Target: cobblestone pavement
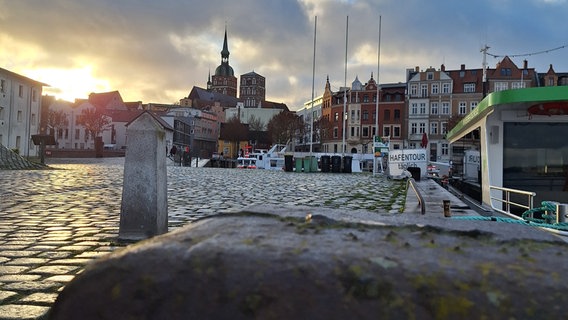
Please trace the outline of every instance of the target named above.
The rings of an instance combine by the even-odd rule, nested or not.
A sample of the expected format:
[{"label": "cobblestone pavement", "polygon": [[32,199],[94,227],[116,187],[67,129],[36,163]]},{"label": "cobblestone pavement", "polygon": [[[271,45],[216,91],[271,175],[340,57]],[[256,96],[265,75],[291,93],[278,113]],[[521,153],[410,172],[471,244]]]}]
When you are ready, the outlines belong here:
[{"label": "cobblestone pavement", "polygon": [[[117,242],[122,186],[124,158],[106,158],[102,159],[49,159],[50,166],[62,170],[0,170],[0,319],[35,319],[44,315],[55,300],[59,291],[92,260],[113,251],[121,245]],[[239,211],[249,205],[258,204],[299,205],[371,210],[383,214],[397,213],[404,204],[404,183],[392,181],[366,174],[296,173],[254,170],[179,167],[168,166],[168,206],[170,231],[197,219],[223,212]]]}]

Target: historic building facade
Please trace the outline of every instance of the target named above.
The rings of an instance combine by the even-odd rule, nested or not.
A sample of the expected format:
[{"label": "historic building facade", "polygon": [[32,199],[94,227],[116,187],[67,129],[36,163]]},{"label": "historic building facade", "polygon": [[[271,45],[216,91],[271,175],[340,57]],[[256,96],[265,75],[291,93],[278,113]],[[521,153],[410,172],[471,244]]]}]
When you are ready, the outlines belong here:
[{"label": "historic building facade", "polygon": [[16,151],[23,156],[38,156],[38,147],[34,145],[31,136],[40,133],[40,123],[42,88],[48,85],[23,76],[5,69],[0,68],[0,143],[6,147]]}]

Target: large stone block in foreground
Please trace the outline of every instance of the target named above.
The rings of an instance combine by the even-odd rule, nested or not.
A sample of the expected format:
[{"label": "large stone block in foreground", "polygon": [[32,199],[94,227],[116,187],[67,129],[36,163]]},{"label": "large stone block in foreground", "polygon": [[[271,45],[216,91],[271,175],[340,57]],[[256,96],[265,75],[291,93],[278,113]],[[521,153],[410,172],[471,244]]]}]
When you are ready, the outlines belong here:
[{"label": "large stone block in foreground", "polygon": [[521,225],[492,222],[459,221],[440,217],[411,215],[383,216],[366,212],[343,212],[300,208],[288,209],[252,209],[246,212],[205,219],[173,232],[141,242],[109,255],[90,265],[62,291],[50,314],[52,319],[387,319],[502,319],[553,318],[564,316],[568,302],[565,260],[567,247],[564,241],[547,233]]}]

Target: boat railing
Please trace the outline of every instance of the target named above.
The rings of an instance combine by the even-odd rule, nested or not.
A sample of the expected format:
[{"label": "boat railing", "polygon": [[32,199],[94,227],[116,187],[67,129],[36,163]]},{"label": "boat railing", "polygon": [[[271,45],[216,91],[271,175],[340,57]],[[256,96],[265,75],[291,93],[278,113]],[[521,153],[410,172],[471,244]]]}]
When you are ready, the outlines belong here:
[{"label": "boat railing", "polygon": [[[529,210],[533,208],[534,202],[535,192],[527,191],[516,189],[508,188],[493,186],[489,186],[490,190],[490,194],[491,204],[493,204],[493,200],[499,202],[504,209],[501,209],[496,206],[491,206],[496,210],[507,214],[511,214],[511,207],[521,208],[525,210]],[[516,195],[525,196],[527,200],[526,204],[519,203],[510,199],[512,194]],[[494,196],[492,191],[501,191],[500,197]]]}]

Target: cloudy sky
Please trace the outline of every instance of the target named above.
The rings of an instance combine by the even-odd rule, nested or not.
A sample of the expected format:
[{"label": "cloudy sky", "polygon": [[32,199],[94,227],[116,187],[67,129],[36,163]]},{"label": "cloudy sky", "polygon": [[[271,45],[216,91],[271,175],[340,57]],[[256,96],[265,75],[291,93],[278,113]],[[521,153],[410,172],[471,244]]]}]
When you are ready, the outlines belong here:
[{"label": "cloudy sky", "polygon": [[[225,26],[227,26],[231,65],[237,77],[252,70],[266,77],[267,100],[286,103],[294,111],[311,98],[314,31],[314,16],[317,21],[315,95],[322,94],[327,75],[335,91],[344,84],[346,21],[349,15],[347,58],[347,84],[351,83],[357,75],[364,84],[373,72],[377,78],[379,32],[379,15],[381,19],[380,64],[379,83],[404,82],[406,68],[446,65],[446,69],[458,69],[462,63],[468,68],[480,68],[483,57],[479,50],[487,43],[490,54],[509,55],[518,66],[524,59],[539,72],[546,72],[551,63],[557,72],[568,72],[568,0],[560,0],[241,0],[237,1],[223,0],[194,1],[182,0],[48,0],[0,0],[0,67],[52,85],[43,92],[65,99],[86,98],[90,92],[120,91],[124,100],[160,103],[174,103],[187,96],[193,86],[206,87],[208,73],[219,65]],[[488,56],[488,64],[493,67],[500,59]]]}]

